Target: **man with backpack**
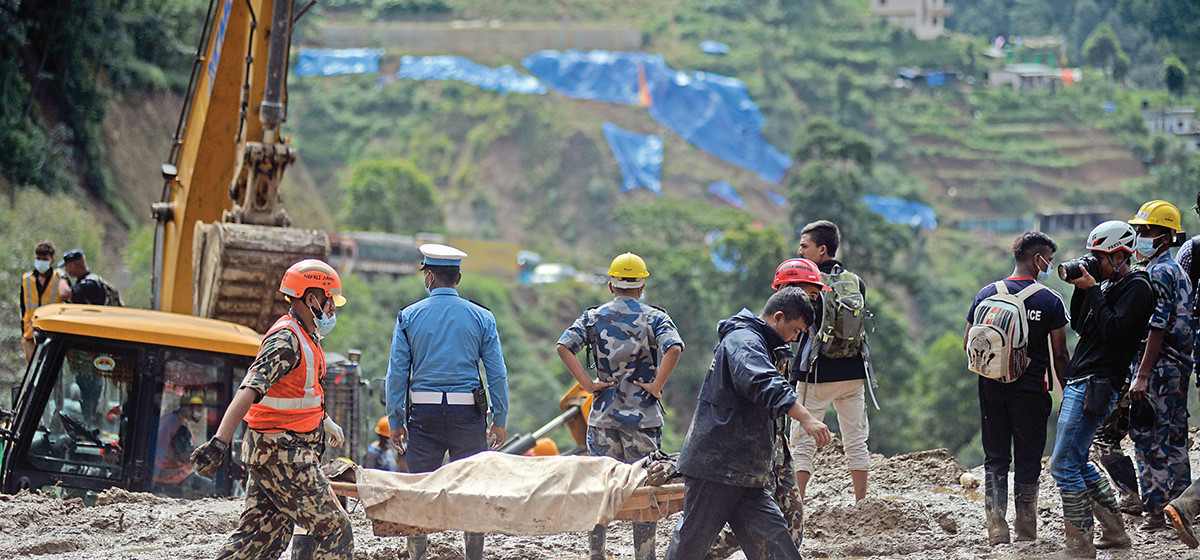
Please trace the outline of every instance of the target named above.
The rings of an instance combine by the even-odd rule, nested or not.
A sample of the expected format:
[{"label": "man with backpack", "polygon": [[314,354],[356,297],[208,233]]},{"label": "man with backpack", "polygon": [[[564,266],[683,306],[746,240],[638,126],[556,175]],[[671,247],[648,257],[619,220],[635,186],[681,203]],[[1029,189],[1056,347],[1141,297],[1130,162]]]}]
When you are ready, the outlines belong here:
[{"label": "man with backpack", "polygon": [[1010,277],[982,287],[967,313],[968,327],[964,337],[970,368],[980,374],[978,385],[981,419],[981,439],[985,457],[985,517],[990,545],[1010,542],[1009,528],[1006,520],[1009,466],[1013,463],[1015,472],[1013,493],[1016,512],[1014,527],[1017,541],[1035,540],[1037,535],[1037,503],[1041,461],[1046,441],[1047,422],[1052,408],[1050,366],[1058,377],[1060,387],[1069,357],[1066,345],[1067,312],[1060,294],[1041,284],[1048,278],[1057,245],[1048,235],[1037,231],[1026,231],[1017,237],[1011,246],[1015,267]]},{"label": "man with backpack", "polygon": [[69,303],[116,306],[123,306],[118,290],[99,275],[92,272],[88,266],[84,252],[80,249],[74,249],[65,253],[61,264],[64,271],[74,282],[69,289]]},{"label": "man with backpack", "polygon": [[[1088,453],[1098,426],[1112,410],[1117,398],[1116,390],[1129,375],[1129,366],[1139,349],[1155,304],[1155,295],[1148,274],[1131,266],[1136,246],[1134,228],[1127,223],[1113,220],[1102,223],[1092,230],[1084,247],[1090,254],[1059,266],[1060,276],[1075,287],[1070,304],[1071,326],[1081,336],[1064,377],[1065,383],[1050,471],[1060,491],[1063,507],[1064,531],[1067,553],[1075,557],[1095,557],[1097,548],[1131,548],[1131,541],[1126,532],[1116,496],[1108,482],[1089,461]],[[1102,538],[1093,543],[1094,517],[1104,529]]]},{"label": "man with backpack", "polygon": [[[865,329],[865,303],[866,287],[861,278],[849,271],[835,258],[840,241],[840,233],[836,224],[821,219],[802,228],[798,255],[816,264],[829,291],[821,299],[816,314],[819,327],[813,332],[808,353],[803,351],[797,369],[801,372],[797,390],[803,406],[817,419],[823,419],[830,406],[836,410],[856,501],[866,497],[870,458],[867,442],[869,431],[865,393],[871,386],[870,362]],[[792,433],[792,453],[796,466],[797,485],[802,497],[812,474],[816,447],[814,439],[794,423]]]},{"label": "man with backpack", "polygon": [[[583,389],[594,395],[588,425],[586,443],[590,455],[611,457],[626,463],[633,463],[660,449],[664,419],[660,402],[663,387],[678,363],[684,344],[674,323],[665,311],[641,301],[649,272],[643,259],[632,253],[624,253],[613,260],[610,266],[608,287],[614,297],[609,303],[587,309],[562,335],[557,344],[557,353],[564,364]],[[655,556],[654,538],[657,524],[653,522],[633,522],[634,560],[652,560]],[[597,524],[590,536],[590,557],[594,560],[605,559],[604,546],[606,526]],[[598,380],[593,380],[575,355],[585,348],[597,372]]]},{"label": "man with backpack", "polygon": [[1149,321],[1149,329],[1138,359],[1133,362],[1133,376],[1129,391],[1130,400],[1129,433],[1135,445],[1142,501],[1146,517],[1143,531],[1165,527],[1163,509],[1169,501],[1181,495],[1191,480],[1188,444],[1187,383],[1193,364],[1192,313],[1193,297],[1191,284],[1185,272],[1169,253],[1176,234],[1182,230],[1180,212],[1168,202],[1158,200],[1145,203],[1130,222],[1138,233],[1136,253],[1150,278],[1157,302]]}]

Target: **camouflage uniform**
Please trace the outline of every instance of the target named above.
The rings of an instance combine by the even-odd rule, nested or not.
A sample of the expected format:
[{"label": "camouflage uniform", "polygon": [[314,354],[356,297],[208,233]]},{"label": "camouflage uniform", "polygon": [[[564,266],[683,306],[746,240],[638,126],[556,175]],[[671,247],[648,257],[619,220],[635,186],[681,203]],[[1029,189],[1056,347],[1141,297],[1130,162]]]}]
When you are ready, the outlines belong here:
[{"label": "camouflage uniform", "polygon": [[[1191,313],[1193,298],[1190,281],[1182,268],[1165,251],[1146,265],[1158,300],[1148,325],[1152,328],[1165,331],[1159,358],[1153,365],[1145,397],[1140,401],[1133,402],[1130,414],[1130,436],[1135,445],[1143,504],[1147,512],[1154,513],[1161,511],[1168,501],[1182,494],[1191,481],[1187,442],[1188,419],[1187,402],[1187,377],[1192,368],[1192,338]],[[1135,373],[1141,360],[1140,352],[1133,365]]]},{"label": "camouflage uniform", "polygon": [[613,457],[624,462],[634,462],[658,449],[661,441],[661,428],[664,422],[661,406],[654,397],[635,385],[632,381],[652,382],[656,377],[658,356],[672,346],[683,343],[676,327],[665,311],[627,296],[617,296],[610,302],[587,310],[563,334],[557,342],[576,354],[586,346],[592,347],[599,380],[615,384],[596,393],[588,421],[587,441],[589,454]]},{"label": "camouflage uniform", "polygon": [[[349,559],[353,557],[353,536],[349,517],[336,498],[327,478],[319,469],[319,459],[324,449],[325,432],[322,426],[311,432],[303,433],[288,432],[270,433],[247,430],[243,442],[243,453],[250,475],[245,509],[240,518],[239,526],[216,558],[220,560],[253,560],[265,558],[278,558],[288,545],[295,525],[304,528],[315,540],[312,560]],[[248,370],[241,387],[254,389],[262,396],[271,385],[296,368],[300,361],[300,343],[289,329],[280,329],[265,339],[258,357]]]},{"label": "camouflage uniform", "polygon": [[[787,417],[782,417],[776,420],[772,470],[773,486],[772,495],[788,524],[789,533],[797,549],[801,548],[803,536],[803,502],[796,484],[795,471],[790,451],[789,438],[790,429]],[[740,550],[740,546],[731,528],[727,525],[722,530],[707,554],[704,560],[723,560]],[[780,375],[786,379],[792,354],[789,348],[785,346],[775,350],[776,366]]]}]

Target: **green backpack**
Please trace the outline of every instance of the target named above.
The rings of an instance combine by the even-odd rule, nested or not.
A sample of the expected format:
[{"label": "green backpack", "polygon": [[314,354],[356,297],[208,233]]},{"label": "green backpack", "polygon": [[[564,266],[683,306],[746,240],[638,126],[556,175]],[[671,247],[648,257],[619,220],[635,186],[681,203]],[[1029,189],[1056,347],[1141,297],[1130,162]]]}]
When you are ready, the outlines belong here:
[{"label": "green backpack", "polygon": [[858,356],[861,352],[866,336],[865,318],[867,314],[859,276],[836,265],[830,274],[822,274],[823,282],[833,290],[824,294],[821,307],[821,326],[816,338],[820,355],[830,358],[845,358]]}]

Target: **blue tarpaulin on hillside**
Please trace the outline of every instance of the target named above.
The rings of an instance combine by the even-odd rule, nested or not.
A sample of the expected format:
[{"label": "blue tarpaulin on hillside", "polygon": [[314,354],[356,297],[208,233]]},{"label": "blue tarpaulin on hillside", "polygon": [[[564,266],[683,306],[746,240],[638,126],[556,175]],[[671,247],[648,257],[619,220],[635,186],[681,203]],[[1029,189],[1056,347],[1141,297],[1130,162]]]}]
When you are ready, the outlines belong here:
[{"label": "blue tarpaulin on hillside", "polygon": [[709,40],[705,40],[700,45],[700,49],[703,53],[711,55],[725,55],[729,53],[730,49],[728,45],[720,42]]},{"label": "blue tarpaulin on hillside", "polygon": [[648,106],[651,116],[699,148],[726,161],[755,172],[765,181],[778,183],[792,163],[791,158],[776,149],[761,136],[763,117],[741,80],[703,72],[685,73],[668,68],[659,55],[602,51],[560,51],[545,50],[523,59],[525,67],[552,89],[567,97]]},{"label": "blue tarpaulin on hillside", "polygon": [[745,204],[743,200],[732,185],[727,181],[721,181],[709,185],[708,192],[716,196],[726,203],[738,208],[744,208]]},{"label": "blue tarpaulin on hillside", "polygon": [[400,78],[437,80],[453,79],[476,85],[482,89],[498,91],[502,93],[513,92],[532,94],[544,94],[548,89],[536,78],[520,73],[510,66],[505,66],[495,69],[473,62],[466,58],[454,56],[434,56],[422,57],[404,56],[396,77]]},{"label": "blue tarpaulin on hillside", "polygon": [[873,195],[863,195],[862,200],[872,211],[882,214],[888,222],[908,225],[930,230],[936,229],[937,225],[936,215],[933,209],[925,204],[896,198],[892,198]]},{"label": "blue tarpaulin on hillside", "polygon": [[773,190],[768,188],[764,188],[763,190],[770,201],[775,204],[779,206],[787,206],[787,200],[784,196],[777,192]]},{"label": "blue tarpaulin on hillside", "polygon": [[623,177],[622,190],[627,191],[643,187],[661,196],[661,168],[663,160],[663,141],[661,137],[653,135],[645,135],[629,132],[612,123],[606,122],[603,125],[603,133],[621,169]]},{"label": "blue tarpaulin on hillside", "polygon": [[326,76],[350,74],[375,73],[379,72],[379,62],[384,53],[383,49],[300,49],[292,73],[298,76]]}]

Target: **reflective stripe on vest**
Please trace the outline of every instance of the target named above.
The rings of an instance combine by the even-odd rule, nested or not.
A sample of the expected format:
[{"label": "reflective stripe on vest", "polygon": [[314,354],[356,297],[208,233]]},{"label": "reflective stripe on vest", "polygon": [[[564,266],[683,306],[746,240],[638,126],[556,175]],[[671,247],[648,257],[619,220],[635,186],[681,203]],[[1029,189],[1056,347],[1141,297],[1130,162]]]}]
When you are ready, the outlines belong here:
[{"label": "reflective stripe on vest", "polygon": [[[322,349],[306,335],[299,324],[289,315],[284,315],[267,331],[267,336],[286,328],[298,338],[301,349],[301,363],[293,370],[285,374],[271,386],[259,402],[252,404],[245,418],[249,428],[265,432],[287,430],[299,432],[308,432],[317,428],[324,417],[324,392],[320,383],[325,371],[325,358]],[[303,378],[298,374],[304,372]]]},{"label": "reflective stripe on vest", "polygon": [[40,306],[63,302],[59,297],[58,286],[60,277],[54,269],[46,286],[46,291],[42,293],[37,292],[36,276],[35,272],[26,272],[22,279],[22,285],[24,298],[23,302],[25,310],[22,320],[24,338],[32,339],[34,335],[32,324],[34,312]]}]

